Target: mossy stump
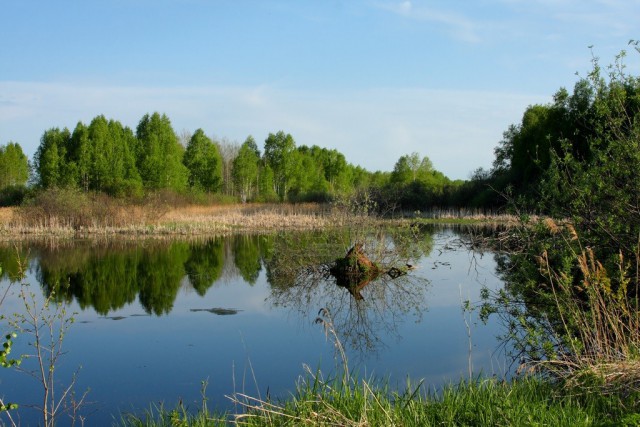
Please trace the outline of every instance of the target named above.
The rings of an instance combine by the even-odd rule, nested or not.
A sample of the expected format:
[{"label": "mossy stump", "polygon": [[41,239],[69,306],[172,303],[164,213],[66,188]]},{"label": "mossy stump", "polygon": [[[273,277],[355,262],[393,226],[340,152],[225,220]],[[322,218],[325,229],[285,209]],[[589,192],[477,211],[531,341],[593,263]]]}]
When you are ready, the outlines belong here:
[{"label": "mossy stump", "polygon": [[357,301],[364,299],[360,291],[369,283],[379,277],[383,272],[378,265],[370,260],[363,251],[363,244],[357,243],[350,249],[344,257],[336,259],[335,263],[330,269],[330,273],[336,280],[336,284],[347,289]]}]

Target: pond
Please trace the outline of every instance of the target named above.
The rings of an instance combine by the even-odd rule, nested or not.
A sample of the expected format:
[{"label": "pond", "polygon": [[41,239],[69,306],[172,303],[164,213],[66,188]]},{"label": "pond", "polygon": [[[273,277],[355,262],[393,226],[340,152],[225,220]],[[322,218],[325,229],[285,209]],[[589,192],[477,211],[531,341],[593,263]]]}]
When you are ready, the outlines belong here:
[{"label": "pond", "polygon": [[[309,242],[321,240],[320,245],[335,257],[343,256],[348,248],[341,239],[315,233],[220,237],[188,241],[173,240],[41,242],[23,243],[17,249],[9,245],[0,248],[3,291],[17,274],[16,253],[24,260],[26,273],[22,281],[35,296],[36,305],[54,290],[54,300],[64,303],[75,319],[64,339],[62,356],[55,371],[60,391],[78,371],[74,388],[77,396],[89,389],[82,411],[89,425],[108,425],[126,412],[140,413],[162,402],[171,409],[179,400],[194,411],[200,406],[204,381],[209,409],[235,410],[227,396],[237,391],[259,397],[285,397],[295,390],[296,379],[305,375],[305,366],[328,377],[343,365],[331,336],[333,331],[345,350],[349,369],[362,377],[384,380],[392,387],[402,388],[408,379],[432,390],[475,374],[505,376],[509,364],[497,338],[501,326],[491,319],[486,325],[478,320],[477,312],[464,312],[463,301],[478,302],[481,288],[500,289],[493,253],[474,253],[461,244],[466,232],[452,228],[423,228],[411,247],[412,269],[400,278],[374,281],[360,290],[361,299],[325,276],[316,281],[313,271],[306,270],[310,280],[300,280],[299,269],[294,278],[287,276],[286,266],[300,262],[300,257],[287,258],[282,252],[306,253]],[[35,424],[38,413],[31,405],[38,405],[42,391],[37,381],[25,373],[3,368],[0,372],[0,397],[21,405],[17,413],[23,425]],[[0,310],[6,314],[24,311],[19,282],[12,284]],[[31,353],[30,338],[25,332],[15,339],[12,355]],[[29,357],[20,366],[25,370],[35,369],[35,360]]]}]

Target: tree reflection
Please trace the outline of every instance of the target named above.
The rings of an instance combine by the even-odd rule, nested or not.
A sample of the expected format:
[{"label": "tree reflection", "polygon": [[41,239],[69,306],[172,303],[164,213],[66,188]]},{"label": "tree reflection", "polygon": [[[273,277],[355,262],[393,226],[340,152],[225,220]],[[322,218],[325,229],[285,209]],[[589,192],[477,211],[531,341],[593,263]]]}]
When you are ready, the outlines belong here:
[{"label": "tree reflection", "polygon": [[186,276],[185,264],[189,258],[189,246],[183,242],[171,243],[166,250],[150,251],[145,251],[136,271],[139,285],[139,301],[147,313],[153,313],[157,315],[165,314],[170,312],[178,292],[181,279]]},{"label": "tree reflection", "polygon": [[[29,259],[31,270],[47,297],[54,292],[56,300],[70,302],[75,299],[82,310],[91,307],[99,314],[106,315],[138,300],[148,314],[162,315],[170,312],[180,287],[187,283],[201,296],[220,278],[225,261],[223,238],[214,238],[203,241],[150,241],[142,242],[126,241],[101,243],[88,241],[53,244],[49,242],[31,242],[28,249],[18,248],[21,259]],[[16,280],[17,264],[16,248],[4,245],[0,250],[0,262],[3,267],[3,279]]]},{"label": "tree reflection", "polygon": [[201,245],[190,245],[190,253],[185,265],[185,269],[191,285],[199,296],[204,296],[206,292],[221,276],[225,261],[224,254],[224,242],[222,238],[214,238]]},{"label": "tree reflection", "polygon": [[371,261],[380,268],[380,273],[354,284],[341,282],[332,273],[339,259],[345,260],[345,253],[356,245],[350,243],[351,234],[347,231],[333,234],[321,233],[315,234],[283,235],[276,240],[273,255],[267,264],[267,274],[272,288],[269,299],[274,306],[292,308],[313,321],[321,308],[331,312],[333,326],[342,343],[360,352],[376,351],[385,345],[382,336],[398,336],[398,327],[407,314],[414,316],[418,322],[425,308],[425,296],[429,281],[411,274],[390,275],[392,269],[407,273],[407,265],[415,265],[420,258],[429,254],[433,246],[433,233],[415,229],[373,232],[359,237],[358,244]]},{"label": "tree reflection", "polygon": [[268,251],[270,247],[269,243],[272,239],[265,236],[236,235],[232,237],[232,241],[234,258],[234,263],[242,278],[248,283],[252,285],[256,282],[262,269],[262,261],[265,255]]},{"label": "tree reflection", "polygon": [[[264,265],[271,290],[271,301],[277,306],[295,307],[313,317],[321,307],[329,309],[342,336],[353,348],[372,349],[381,345],[379,337],[395,331],[399,320],[406,312],[413,312],[417,318],[424,309],[425,281],[408,274],[394,279],[388,274],[389,268],[399,266],[406,271],[406,263],[414,263],[432,250],[433,234],[408,228],[393,231],[375,231],[359,237],[351,229],[333,233],[319,232],[256,236],[239,235],[225,238],[220,237],[191,241],[159,240],[136,241],[130,240],[99,242],[95,241],[31,242],[17,249],[10,245],[0,246],[0,263],[3,268],[3,279],[16,280],[15,275],[19,274],[16,251],[28,262],[30,272],[42,288],[44,294],[66,302],[76,301],[81,309],[93,308],[97,313],[105,316],[137,301],[147,313],[160,316],[170,312],[180,289],[185,286],[203,297],[215,283],[239,276],[250,285],[256,283]],[[360,280],[353,286],[338,287],[329,270],[338,257],[344,257],[356,238],[363,246],[363,251],[381,270],[374,280]]]}]

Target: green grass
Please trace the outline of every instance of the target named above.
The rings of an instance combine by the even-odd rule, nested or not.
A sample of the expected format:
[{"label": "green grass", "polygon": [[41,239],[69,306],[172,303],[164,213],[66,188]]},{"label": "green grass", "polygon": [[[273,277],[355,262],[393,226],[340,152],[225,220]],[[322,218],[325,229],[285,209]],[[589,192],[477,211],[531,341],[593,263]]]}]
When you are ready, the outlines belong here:
[{"label": "green grass", "polygon": [[226,417],[228,425],[261,426],[463,426],[483,425],[494,426],[593,426],[638,425],[640,415],[634,412],[638,410],[637,396],[625,397],[574,392],[544,380],[531,377],[507,382],[490,379],[480,379],[448,386],[438,392],[425,390],[420,385],[408,385],[403,393],[393,392],[384,384],[374,385],[367,381],[357,380],[338,380],[325,383],[316,376],[310,374],[307,379],[299,384],[296,393],[284,400],[266,402],[244,395],[235,395],[236,403],[245,408],[243,413],[224,416],[217,416],[201,412],[192,416],[180,409],[169,411],[162,408],[155,413],[148,413],[145,419],[129,417],[123,420],[123,426],[215,426],[224,425]]}]

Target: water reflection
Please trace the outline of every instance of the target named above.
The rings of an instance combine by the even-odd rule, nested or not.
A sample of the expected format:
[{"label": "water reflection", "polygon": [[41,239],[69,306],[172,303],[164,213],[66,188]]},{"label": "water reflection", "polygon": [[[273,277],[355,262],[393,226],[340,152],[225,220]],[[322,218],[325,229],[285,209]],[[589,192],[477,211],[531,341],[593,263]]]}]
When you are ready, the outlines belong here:
[{"label": "water reflection", "polygon": [[[396,275],[384,273],[349,287],[331,275],[331,267],[353,242],[353,236],[347,231],[332,233],[321,232],[257,236],[240,235],[226,238],[219,237],[193,241],[124,241],[101,244],[94,241],[81,241],[53,244],[49,242],[36,242],[18,249],[8,246],[0,247],[0,260],[5,278],[16,280],[20,270],[16,258],[23,259],[47,296],[53,293],[57,300],[70,303],[74,300],[82,310],[91,308],[104,317],[137,301],[147,314],[159,316],[169,314],[181,288],[188,287],[201,297],[218,281],[239,278],[251,287],[264,267],[271,292],[266,301],[276,307],[289,307],[311,321],[321,307],[332,313],[335,328],[343,342],[358,350],[373,351],[383,345],[381,336],[396,335],[399,321],[410,314],[418,321],[425,308],[426,279],[407,274]],[[391,232],[375,232],[359,238],[363,251],[385,272],[391,266],[413,264],[430,253],[433,246],[433,232],[415,229]],[[221,315],[237,314],[234,307],[210,307],[191,309]]]},{"label": "water reflection", "polygon": [[20,268],[16,259],[23,259],[28,270],[32,272],[47,296],[54,292],[57,300],[70,302],[74,299],[82,310],[93,308],[97,313],[105,316],[138,300],[147,314],[162,315],[170,313],[180,288],[186,284],[202,297],[222,277],[226,263],[232,258],[237,270],[232,275],[238,274],[248,283],[254,283],[262,267],[262,259],[268,246],[268,238],[256,236],[237,236],[229,239],[213,238],[201,241],[156,241],[134,242],[127,241],[101,244],[88,241],[79,241],[53,245],[49,242],[36,242],[17,248],[6,246],[0,247],[0,263],[3,267],[3,278],[14,281],[20,278]]},{"label": "water reflection", "polygon": [[[433,232],[414,229],[385,233],[375,233],[364,236],[357,243],[353,243],[347,234],[326,235],[282,236],[274,242],[274,251],[277,255],[269,260],[266,266],[272,289],[269,300],[273,306],[291,308],[312,321],[320,307],[331,316],[332,323],[341,342],[360,352],[375,352],[385,345],[381,337],[399,337],[397,326],[410,315],[417,321],[421,320],[422,314],[427,308],[425,304],[428,281],[423,277],[413,276],[406,266],[414,266],[420,258],[428,256],[433,246]],[[336,273],[342,263],[352,263],[354,268],[376,266],[376,272],[369,274],[364,273],[354,280]],[[345,257],[345,246],[352,245]]]},{"label": "water reflection", "polygon": [[[352,370],[391,378],[391,384],[402,384],[405,378],[425,379],[434,386],[465,376],[472,356],[477,372],[495,372],[493,358],[497,329],[471,322],[474,350],[469,355],[470,344],[460,308],[461,294],[473,301],[478,301],[479,280],[496,289],[502,286],[494,277],[495,266],[490,255],[481,260],[487,270],[477,267],[480,277],[470,271],[467,251],[446,250],[459,236],[456,230],[413,230],[371,234],[364,242],[366,254],[372,259],[395,265],[405,263],[416,264],[420,268],[394,280],[385,275],[361,288],[362,299],[356,300],[346,288],[337,286],[335,279],[317,274],[348,251],[355,241],[353,232],[284,234],[267,236],[238,236],[187,241],[124,241],[105,243],[82,241],[52,244],[45,242],[24,243],[19,250],[29,269],[25,281],[70,303],[78,321],[64,343],[68,351],[58,378],[71,378],[74,369],[82,365],[79,389],[91,388],[90,399],[105,405],[100,414],[91,414],[91,425],[109,425],[119,409],[146,408],[150,402],[174,403],[178,395],[196,408],[201,400],[199,382],[209,378],[211,405],[231,410],[224,395],[236,390],[238,382],[250,370],[262,393],[268,388],[273,396],[287,396],[306,363],[330,373],[332,366],[332,345],[324,340],[321,326],[312,324],[322,307],[329,309],[338,335],[347,348]],[[32,383],[7,369],[3,374],[3,393],[20,403],[33,403],[34,395]],[[14,247],[0,245],[0,259],[5,281],[20,276]],[[4,313],[20,310],[20,302],[9,299],[3,303]],[[30,424],[24,411],[22,424]],[[27,352],[16,346],[16,355]],[[27,347],[27,341],[16,342]]]}]

